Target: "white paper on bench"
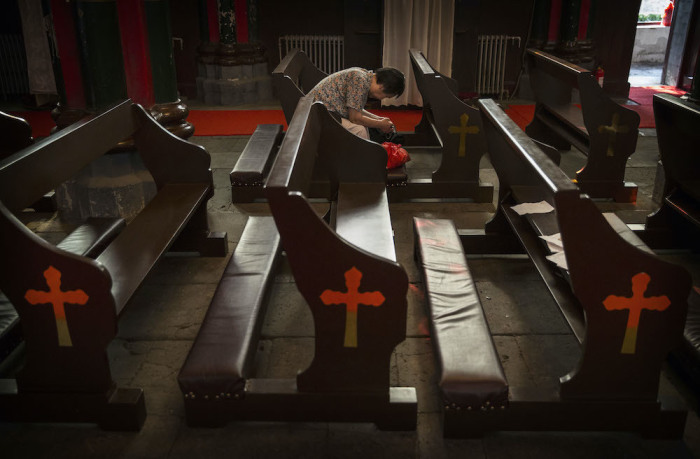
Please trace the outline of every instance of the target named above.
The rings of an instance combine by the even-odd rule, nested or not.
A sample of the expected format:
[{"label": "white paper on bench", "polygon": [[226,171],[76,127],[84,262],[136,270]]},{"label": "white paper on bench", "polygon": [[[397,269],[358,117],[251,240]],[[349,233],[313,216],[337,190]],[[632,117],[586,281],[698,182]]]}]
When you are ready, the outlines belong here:
[{"label": "white paper on bench", "polygon": [[565,257],[565,253],[563,251],[561,252],[557,252],[547,256],[546,257],[548,260],[554,263],[559,267],[568,271],[568,265]]},{"label": "white paper on bench", "polygon": [[560,232],[552,235],[544,235],[538,236],[542,239],[546,241],[549,249],[552,253],[560,252],[564,250]]},{"label": "white paper on bench", "polygon": [[568,270],[568,265],[565,257],[562,239],[561,238],[561,233],[557,233],[550,235],[540,235],[539,237],[545,241],[546,241],[549,251],[553,253],[545,257],[549,260],[554,263],[559,267],[563,269]]},{"label": "white paper on bench", "polygon": [[536,214],[541,214],[548,213],[554,210],[554,209],[549,203],[545,201],[534,203],[524,203],[516,205],[510,208],[519,214],[517,215]]}]

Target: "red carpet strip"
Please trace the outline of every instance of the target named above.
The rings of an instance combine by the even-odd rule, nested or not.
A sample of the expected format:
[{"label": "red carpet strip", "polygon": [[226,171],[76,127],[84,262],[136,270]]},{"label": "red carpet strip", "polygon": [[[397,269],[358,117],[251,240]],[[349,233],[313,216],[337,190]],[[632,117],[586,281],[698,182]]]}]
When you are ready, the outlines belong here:
[{"label": "red carpet strip", "polygon": [[[258,124],[280,124],[287,127],[282,110],[190,110],[187,121],[193,124],[195,128],[194,136],[212,136],[251,135],[254,131]],[[685,92],[669,86],[658,86],[631,87],[629,98],[640,105],[626,105],[626,107],[639,113],[641,118],[640,128],[655,128],[653,113],[652,100],[654,93],[667,93],[681,96]],[[421,110],[401,110],[382,109],[371,111],[377,115],[390,117],[400,132],[413,132],[421,117]],[[15,111],[9,113],[23,118],[29,122],[35,138],[48,136],[55,125],[48,111]],[[510,105],[505,111],[523,130],[532,119],[534,114],[534,105]]]}]

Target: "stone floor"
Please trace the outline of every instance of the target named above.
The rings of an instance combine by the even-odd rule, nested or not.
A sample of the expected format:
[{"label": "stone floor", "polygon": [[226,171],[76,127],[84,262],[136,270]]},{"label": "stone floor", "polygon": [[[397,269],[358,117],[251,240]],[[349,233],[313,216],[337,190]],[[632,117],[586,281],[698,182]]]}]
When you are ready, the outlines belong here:
[{"label": "stone floor", "polygon": [[662,80],[663,64],[651,63],[633,63],[629,75],[628,81],[632,87],[660,85]]},{"label": "stone floor", "polygon": [[[417,387],[419,416],[416,432],[384,432],[369,424],[252,422],[233,422],[222,428],[189,428],[184,421],[183,399],[176,377],[191,345],[228,259],[167,255],[131,301],[119,324],[119,335],[108,348],[114,377],[120,386],[144,388],[148,417],[141,432],[106,432],[87,424],[40,424],[0,423],[0,449],[3,458],[195,458],[359,458],[655,458],[700,457],[700,424],[696,411],[690,410],[683,440],[651,440],[633,433],[565,432],[497,432],[480,439],[442,439],[440,423],[440,403],[436,385],[436,369],[423,302],[423,286],[412,256],[413,246],[411,224],[412,216],[453,218],[461,228],[481,228],[495,210],[493,204],[447,203],[399,203],[391,206],[398,257],[410,276],[407,339],[397,347],[392,360],[391,384]],[[471,257],[469,261],[509,381],[522,385],[552,385],[575,364],[580,350],[532,264],[524,257]],[[292,377],[310,361],[313,345],[313,328],[310,315],[285,266],[277,277],[258,352],[257,376]],[[216,195],[208,202],[211,230],[228,232],[230,253],[234,251],[248,216],[268,213],[265,204],[232,205],[228,176],[248,137],[193,137],[191,141],[203,145],[211,153]],[[652,199],[658,154],[654,130],[644,130],[627,168],[627,178],[640,186],[637,205],[600,203],[605,210],[614,210],[629,223],[643,222],[644,216],[658,205]],[[26,224],[49,240],[58,241],[69,228],[54,215],[34,215]],[[697,398],[669,368],[662,378],[662,392],[680,394],[687,403],[697,407]],[[562,168],[570,175],[580,168],[585,159],[579,152],[563,152]],[[700,271],[694,258],[682,252],[664,255],[687,264],[693,271],[695,285],[700,285]],[[429,171],[436,159],[417,154],[409,165],[417,174]],[[486,159],[482,163],[482,180],[497,184],[496,175]]]}]

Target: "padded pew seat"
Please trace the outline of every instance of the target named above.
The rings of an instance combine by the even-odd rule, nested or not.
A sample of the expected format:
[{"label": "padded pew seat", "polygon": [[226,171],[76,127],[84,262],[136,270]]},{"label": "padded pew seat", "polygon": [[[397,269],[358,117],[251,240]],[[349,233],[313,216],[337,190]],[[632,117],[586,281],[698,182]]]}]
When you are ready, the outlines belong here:
[{"label": "padded pew seat", "polygon": [[492,409],[506,406],[508,399],[508,384],[486,320],[476,288],[468,268],[460,239],[452,220],[440,219],[427,219],[414,217],[414,226],[416,245],[416,256],[422,267],[431,322],[431,332],[439,364],[440,378],[439,383],[447,409]]},{"label": "padded pew seat", "polygon": [[[334,203],[334,221],[331,225],[335,227],[336,233],[351,243],[371,253],[396,262],[396,257],[393,239],[393,234],[386,191],[386,187],[380,183],[341,183],[339,186],[337,203]],[[369,232],[367,228],[373,228]]]},{"label": "padded pew seat", "polygon": [[280,238],[272,216],[250,216],[240,240],[222,276],[196,339],[178,377],[179,385],[186,398],[202,398],[213,399],[237,397],[243,394],[246,378],[250,375],[265,311],[266,293],[274,279],[275,264],[281,249]]}]

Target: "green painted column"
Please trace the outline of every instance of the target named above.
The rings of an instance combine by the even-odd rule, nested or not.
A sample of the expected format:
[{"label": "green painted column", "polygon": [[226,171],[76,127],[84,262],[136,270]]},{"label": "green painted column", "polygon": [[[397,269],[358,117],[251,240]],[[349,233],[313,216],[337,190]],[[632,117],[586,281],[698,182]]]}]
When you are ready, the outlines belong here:
[{"label": "green painted column", "polygon": [[198,14],[199,36],[201,42],[206,42],[210,41],[209,32],[209,24],[207,8],[207,0],[198,0]]},{"label": "green painted column", "polygon": [[144,0],[144,10],[146,21],[153,79],[154,95],[156,104],[170,103],[178,100],[177,81],[173,51],[171,21],[169,4],[168,0]]},{"label": "green painted column", "polygon": [[220,43],[226,45],[231,45],[236,43],[236,22],[234,6],[234,0],[220,0],[219,5],[220,40]]},{"label": "green painted column", "polygon": [[542,48],[547,41],[549,28],[551,5],[551,0],[535,0],[532,22],[530,42],[528,45],[537,48]]},{"label": "green painted column", "polygon": [[586,39],[592,42],[594,38],[595,22],[598,0],[590,0],[590,6],[588,20],[588,25],[586,33]]},{"label": "green painted column", "polygon": [[258,42],[259,38],[259,29],[258,0],[248,0],[248,34],[250,42]]},{"label": "green painted column", "polygon": [[150,112],[158,122],[175,135],[182,138],[189,138],[194,132],[194,126],[186,120],[189,110],[180,100],[177,89],[177,78],[175,66],[169,0],[143,0],[145,20],[146,24],[153,82],[153,89],[155,105],[150,108]]},{"label": "green painted column", "polygon": [[696,103],[700,103],[700,83],[698,80],[700,77],[700,51],[696,54],[696,59],[693,79],[689,96],[690,101]]},{"label": "green painted column", "polygon": [[116,0],[77,0],[76,5],[76,22],[84,83],[87,108],[93,110],[101,110],[117,102],[128,98],[127,93],[120,37]]}]

